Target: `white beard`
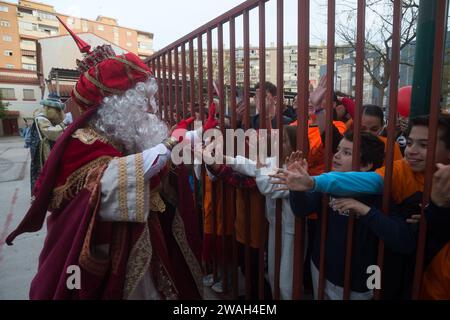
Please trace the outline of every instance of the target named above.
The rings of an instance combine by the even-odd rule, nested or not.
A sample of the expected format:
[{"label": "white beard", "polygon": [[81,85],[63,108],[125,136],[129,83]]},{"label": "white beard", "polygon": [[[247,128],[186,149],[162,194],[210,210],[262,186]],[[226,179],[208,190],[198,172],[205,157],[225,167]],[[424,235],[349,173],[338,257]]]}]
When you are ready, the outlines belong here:
[{"label": "white beard", "polygon": [[155,99],[155,95],[158,87],[154,78],[150,78],[145,82],[138,83],[135,87],[130,89],[124,94],[120,96],[116,95],[105,98],[96,115],[91,119],[90,124],[93,128],[112,142],[119,147],[124,154],[128,155],[140,153],[157,145],[167,138],[169,131],[167,125],[154,114],[148,113],[149,108],[154,111],[158,110]]}]

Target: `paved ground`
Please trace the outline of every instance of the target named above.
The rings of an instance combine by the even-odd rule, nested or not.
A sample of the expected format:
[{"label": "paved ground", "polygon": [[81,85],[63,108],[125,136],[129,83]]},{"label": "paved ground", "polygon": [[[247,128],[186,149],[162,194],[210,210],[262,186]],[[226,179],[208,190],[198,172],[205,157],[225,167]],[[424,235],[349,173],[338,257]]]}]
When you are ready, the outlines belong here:
[{"label": "paved ground", "polygon": [[10,247],[5,244],[4,240],[9,233],[14,230],[20,222],[27,211],[30,203],[29,158],[29,150],[23,147],[23,139],[19,137],[17,138],[0,138],[0,285],[0,300],[12,299],[17,300],[28,299],[29,286],[37,268],[38,256],[42,248],[45,235],[45,230],[32,234],[25,234],[16,239],[14,246]]}]

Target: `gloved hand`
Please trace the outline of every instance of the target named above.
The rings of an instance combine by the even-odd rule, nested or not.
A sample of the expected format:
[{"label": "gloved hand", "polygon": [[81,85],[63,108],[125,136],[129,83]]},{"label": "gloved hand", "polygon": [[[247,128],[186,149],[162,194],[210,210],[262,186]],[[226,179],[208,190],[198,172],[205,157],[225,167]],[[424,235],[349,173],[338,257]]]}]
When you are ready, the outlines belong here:
[{"label": "gloved hand", "polygon": [[192,117],[186,120],[184,120],[184,119],[180,121],[175,129],[175,130],[179,129],[183,129],[187,130],[187,127],[195,121],[195,117]]},{"label": "gloved hand", "polygon": [[203,127],[204,132],[215,127],[220,123],[215,119],[216,107],[215,103],[211,103],[209,110],[208,118],[206,122]]},{"label": "gloved hand", "polygon": [[63,122],[65,125],[69,125],[73,123],[73,118],[72,113],[69,113],[65,114],[65,120],[64,118]]},{"label": "gloved hand", "polygon": [[177,142],[182,142],[186,134],[187,129],[189,125],[193,123],[195,121],[195,117],[192,117],[186,120],[184,119],[179,122],[171,134],[171,137],[173,137],[179,141]]}]

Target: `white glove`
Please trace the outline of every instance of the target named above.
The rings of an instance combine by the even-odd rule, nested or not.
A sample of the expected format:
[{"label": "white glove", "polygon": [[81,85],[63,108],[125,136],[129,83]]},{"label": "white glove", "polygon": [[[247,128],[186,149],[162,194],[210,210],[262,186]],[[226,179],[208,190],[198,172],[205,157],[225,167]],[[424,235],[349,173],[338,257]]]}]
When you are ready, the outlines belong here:
[{"label": "white glove", "polygon": [[73,118],[72,113],[67,113],[65,116],[65,120],[64,118],[63,122],[65,125],[69,125],[73,123]]}]

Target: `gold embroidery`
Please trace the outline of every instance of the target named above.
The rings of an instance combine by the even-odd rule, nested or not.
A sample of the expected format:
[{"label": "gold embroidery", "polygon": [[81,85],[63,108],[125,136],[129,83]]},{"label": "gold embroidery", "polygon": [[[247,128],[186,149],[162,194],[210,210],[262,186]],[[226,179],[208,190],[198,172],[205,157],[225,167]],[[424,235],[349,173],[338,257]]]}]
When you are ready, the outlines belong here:
[{"label": "gold embroidery", "polygon": [[124,91],[107,87],[101,83],[96,79],[89,74],[87,70],[84,74],[84,75],[88,81],[89,81],[96,86],[101,90],[114,94],[118,95],[122,95],[124,92]]},{"label": "gold embroidery", "polygon": [[128,221],[128,217],[129,217],[128,213],[127,194],[127,159],[125,158],[120,158],[118,163],[119,169],[119,209],[120,213],[121,221]]},{"label": "gold embroidery", "polygon": [[86,187],[86,179],[89,174],[100,166],[104,165],[109,164],[112,158],[108,156],[104,156],[96,159],[90,162],[84,166],[80,168],[71,174],[67,179],[64,185],[54,189],[53,192],[51,201],[50,206],[51,209],[58,209],[61,205],[64,200],[69,200],[74,198],[77,193]]},{"label": "gold embroidery", "polygon": [[150,76],[151,74],[150,72],[142,68],[127,60],[122,58],[116,57],[112,57],[109,59],[111,59],[122,62],[124,64],[129,66],[133,69],[137,71],[139,71],[146,74]]},{"label": "gold embroidery", "polygon": [[151,265],[151,269],[154,280],[155,286],[158,291],[163,297],[164,299],[169,300],[178,300],[178,292],[175,287],[172,280],[168,273],[163,264],[156,255],[154,255],[152,261]]},{"label": "gold embroidery", "polygon": [[203,292],[202,273],[200,265],[197,259],[188,244],[186,236],[184,227],[184,223],[178,211],[176,209],[172,227],[172,231],[175,239],[184,257],[193,277],[200,295],[203,298]]},{"label": "gold embroidery", "polygon": [[109,258],[104,259],[98,258],[91,253],[90,246],[95,219],[95,213],[92,217],[90,222],[79,258],[79,265],[91,273],[100,276],[104,275],[107,269],[109,264]]},{"label": "gold embroidery", "polygon": [[166,211],[166,207],[164,202],[161,197],[158,191],[154,191],[154,189],[150,194],[150,210],[154,212],[164,213]]},{"label": "gold embroidery", "polygon": [[[165,298],[169,300],[173,300],[178,299],[179,293],[171,277],[164,264],[155,253],[152,260],[151,270],[153,274],[156,287],[160,293],[162,293]],[[149,220],[153,221],[152,223],[155,228],[159,229],[159,232],[163,233],[162,229],[158,215],[150,213]]]},{"label": "gold embroidery", "polygon": [[76,98],[83,102],[84,104],[89,105],[93,105],[93,102],[85,98],[79,94],[79,93],[76,88],[76,85],[73,90],[74,95],[75,93]]},{"label": "gold embroidery", "polygon": [[104,143],[109,144],[109,141],[104,137],[91,128],[81,128],[83,129],[79,129],[71,136],[81,141],[83,143],[88,145],[92,145],[93,144],[98,140]]},{"label": "gold embroidery", "polygon": [[124,291],[123,295],[125,300],[127,300],[136,288],[139,283],[144,276],[149,270],[150,263],[152,258],[152,245],[150,239],[149,227],[145,225],[144,229],[135,245],[132,250],[127,264],[127,268],[125,280]]},{"label": "gold embroidery", "polygon": [[142,153],[135,155],[135,160],[136,182],[136,221],[141,223],[145,222],[145,198],[144,194],[145,190],[144,171],[143,164],[143,154]]}]

